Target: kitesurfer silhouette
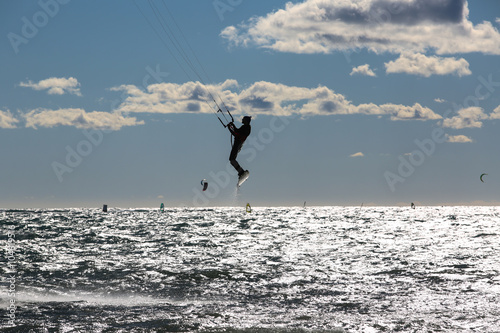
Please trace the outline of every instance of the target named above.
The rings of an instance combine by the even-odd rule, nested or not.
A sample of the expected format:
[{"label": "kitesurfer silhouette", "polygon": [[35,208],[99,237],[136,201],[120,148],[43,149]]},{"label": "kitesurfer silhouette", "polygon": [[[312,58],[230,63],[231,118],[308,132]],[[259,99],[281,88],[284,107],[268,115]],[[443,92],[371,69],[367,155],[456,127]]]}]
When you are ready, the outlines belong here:
[{"label": "kitesurfer silhouette", "polygon": [[243,125],[239,128],[236,128],[233,122],[230,122],[227,126],[229,130],[234,137],[234,141],[232,147],[230,155],[229,160],[231,164],[237,171],[240,178],[245,171],[239,164],[236,160],[238,154],[241,149],[243,144],[248,136],[250,135],[251,129],[250,122],[252,117],[248,116],[243,116],[242,121]]}]

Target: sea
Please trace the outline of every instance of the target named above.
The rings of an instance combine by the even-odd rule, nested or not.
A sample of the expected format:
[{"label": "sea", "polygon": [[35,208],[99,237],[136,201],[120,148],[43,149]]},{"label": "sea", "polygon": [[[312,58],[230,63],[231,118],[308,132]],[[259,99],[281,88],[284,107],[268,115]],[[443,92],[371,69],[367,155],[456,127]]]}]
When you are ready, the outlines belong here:
[{"label": "sea", "polygon": [[500,332],[500,207],[440,206],[390,207],[242,207],[179,207],[132,209],[111,208],[106,212],[93,208],[0,210],[1,332],[262,332]]}]

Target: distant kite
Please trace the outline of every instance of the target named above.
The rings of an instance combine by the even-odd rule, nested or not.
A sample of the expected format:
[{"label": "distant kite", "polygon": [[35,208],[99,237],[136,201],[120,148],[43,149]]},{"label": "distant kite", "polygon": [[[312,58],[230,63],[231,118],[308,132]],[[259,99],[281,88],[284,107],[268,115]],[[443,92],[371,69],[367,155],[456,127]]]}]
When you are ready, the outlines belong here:
[{"label": "distant kite", "polygon": [[484,176],[488,174],[484,173],[482,174],[481,174],[480,178],[481,182],[485,183],[484,182],[483,177]]},{"label": "distant kite", "polygon": [[207,191],[206,190],[208,186],[208,181],[207,183],[206,179],[203,179],[201,182],[202,187],[203,185],[203,191]]}]

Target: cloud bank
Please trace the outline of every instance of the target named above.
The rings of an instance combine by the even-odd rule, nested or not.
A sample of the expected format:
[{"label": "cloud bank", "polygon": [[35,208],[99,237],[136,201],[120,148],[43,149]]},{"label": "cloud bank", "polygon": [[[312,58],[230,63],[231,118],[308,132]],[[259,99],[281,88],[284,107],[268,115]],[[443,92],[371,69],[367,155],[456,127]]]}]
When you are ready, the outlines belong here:
[{"label": "cloud bank", "polygon": [[285,8],[234,26],[227,27],[219,34],[233,46],[254,46],[281,52],[302,53],[330,53],[338,51],[365,49],[378,53],[386,52],[393,53],[401,53],[405,52],[420,53],[432,51],[439,55],[476,52],[500,55],[500,33],[491,23],[486,21],[475,25],[468,19],[469,10],[466,0],[307,0],[300,3],[288,3]]},{"label": "cloud bank", "polygon": [[479,107],[468,107],[470,108],[465,108],[458,111],[456,116],[449,118],[443,120],[442,125],[443,127],[455,129],[472,128],[481,128],[483,124],[483,120],[489,119],[489,116],[485,113],[483,109]]},{"label": "cloud bank", "polygon": [[234,114],[285,116],[297,115],[302,116],[318,116],[362,114],[366,115],[389,116],[391,120],[435,120],[443,118],[432,110],[417,103],[413,105],[403,105],[390,103],[378,105],[371,103],[357,105],[346,99],[343,95],[323,86],[312,88],[289,86],[282,84],[263,81],[256,82],[245,88],[241,88],[235,80],[227,80],[223,84],[204,86],[197,82],[188,82],[183,84],[163,83],[148,86],[145,91],[133,85],[124,85],[113,88],[112,90],[125,92],[128,96],[116,111],[123,113],[214,113],[212,98],[213,96],[217,101],[219,96],[224,100],[227,107]]},{"label": "cloud bank", "polygon": [[[40,127],[71,126],[78,128],[89,128],[118,130],[125,126],[143,125],[145,121],[140,121],[127,115],[136,113],[183,114],[207,114],[215,112],[219,106],[223,108],[227,107],[233,114],[307,117],[314,116],[365,115],[369,116],[386,117],[393,121],[430,120],[439,120],[439,125],[445,128],[459,129],[468,128],[481,128],[485,120],[500,119],[500,105],[488,115],[481,107],[472,107],[461,109],[452,117],[444,119],[431,109],[420,104],[406,105],[390,103],[379,104],[371,103],[355,104],[343,95],[323,86],[313,88],[292,86],[264,81],[259,81],[244,87],[235,80],[227,80],[220,84],[204,85],[198,82],[152,84],[143,89],[133,85],[120,85],[109,90],[122,92],[123,101],[111,112],[94,111],[88,112],[80,108],[62,108],[55,110],[40,108],[29,111],[22,116],[21,120],[25,119],[25,127],[36,128]],[[0,111],[0,128],[16,128],[19,122],[9,111]],[[471,142],[460,136],[450,137],[449,142]],[[356,67],[362,73],[369,71],[369,64]],[[444,100],[435,99],[440,103]]]},{"label": "cloud bank", "polygon": [[21,82],[19,85],[22,87],[26,87],[31,88],[35,90],[47,90],[48,94],[61,95],[67,93],[76,95],[81,96],[80,88],[80,84],[76,79],[72,77],[68,78],[64,78],[50,77],[52,78],[45,79],[35,83],[30,80],[27,82]]},{"label": "cloud bank", "polygon": [[39,127],[44,127],[49,128],[57,126],[72,126],[81,129],[101,129],[118,130],[125,126],[132,126],[145,124],[143,121],[137,121],[136,118],[123,116],[119,113],[99,112],[101,111],[86,112],[85,110],[78,108],[67,108],[55,110],[41,109],[33,110],[24,115],[26,122],[26,127],[30,127],[36,129]]},{"label": "cloud bank", "polygon": [[428,56],[418,53],[414,54],[405,52],[396,60],[385,63],[386,71],[388,73],[404,73],[428,77],[432,75],[442,75],[453,74],[459,76],[459,77],[472,74],[469,68],[469,63],[463,58],[458,59],[454,58],[445,58],[434,56]]}]

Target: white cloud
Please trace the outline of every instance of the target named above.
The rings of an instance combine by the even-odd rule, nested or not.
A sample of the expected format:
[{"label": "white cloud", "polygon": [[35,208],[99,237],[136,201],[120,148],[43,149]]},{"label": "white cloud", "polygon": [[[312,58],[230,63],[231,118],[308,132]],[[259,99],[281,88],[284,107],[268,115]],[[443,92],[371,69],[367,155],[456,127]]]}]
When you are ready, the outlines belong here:
[{"label": "white cloud", "polygon": [[353,68],[350,74],[351,76],[356,74],[370,76],[375,77],[376,75],[373,70],[369,68],[369,64],[364,64],[366,65],[361,65],[357,67]]},{"label": "white cloud", "polygon": [[219,85],[204,86],[197,82],[188,82],[183,84],[165,83],[151,85],[144,91],[132,85],[124,85],[111,89],[117,91],[123,91],[129,95],[116,111],[136,113],[210,113],[215,111],[209,107],[209,103],[213,106],[209,90],[216,99],[220,96],[233,114],[257,114],[281,116],[299,115],[303,116],[360,114],[371,115],[388,115],[393,120],[430,120],[441,119],[441,117],[430,109],[416,103],[412,106],[393,104],[376,105],[372,103],[355,105],[343,96],[326,87],[320,86],[313,88],[298,87],[264,81],[256,82],[245,88],[241,88],[235,80],[229,80]]},{"label": "white cloud", "polygon": [[[479,107],[471,107],[459,110],[457,113],[457,115],[451,118],[444,119],[441,126],[455,129],[472,128],[481,128],[484,120],[491,120],[500,119],[500,105],[489,114],[489,115],[485,113],[483,109]],[[459,142],[457,141],[448,141],[451,142]]]},{"label": "white cloud", "polygon": [[96,111],[90,112],[77,108],[68,108],[66,109],[51,110],[45,109],[36,109],[24,115],[26,122],[26,127],[36,128],[39,127],[46,127],[50,128],[56,126],[73,126],[77,128],[88,129],[90,128],[99,129],[119,130],[122,126],[132,126],[145,124],[143,121],[137,121],[136,118],[130,117],[123,117],[121,113],[112,113]]},{"label": "white cloud", "polygon": [[30,80],[27,82],[21,82],[20,85],[22,87],[27,87],[32,88],[36,90],[48,90],[48,94],[62,95],[66,93],[75,94],[73,95],[81,96],[80,88],[80,84],[76,79],[72,77],[68,78],[60,78],[52,77],[47,79],[39,81],[38,83],[35,83]]},{"label": "white cloud", "polygon": [[234,94],[230,89],[237,87],[237,82],[233,80],[228,80],[219,85],[204,85],[198,82],[187,82],[183,84],[163,83],[149,85],[145,91],[133,85],[124,85],[111,88],[112,91],[124,91],[128,96],[117,110],[122,112],[143,113],[209,113],[213,112],[211,106],[215,107],[213,99],[217,100],[222,109],[220,98],[225,102],[227,107],[231,110],[235,110],[237,102]]},{"label": "white cloud", "polygon": [[352,157],[364,157],[364,154],[362,152],[359,152],[355,153],[349,156]]},{"label": "white cloud", "polygon": [[221,31],[220,36],[225,39],[232,41],[233,41],[234,46],[240,46],[240,44],[243,44],[243,46],[246,46],[246,41],[238,37],[239,31],[236,27],[232,26],[229,26],[227,27]]},{"label": "white cloud", "polygon": [[489,119],[500,119],[500,106],[498,106],[498,107],[494,109],[492,113],[491,113],[489,117],[491,118]]},{"label": "white cloud", "polygon": [[449,135],[448,137],[447,135],[447,142],[454,143],[470,143],[474,141],[468,137],[464,135],[457,135],[453,136]]},{"label": "white cloud", "polygon": [[404,73],[428,77],[432,75],[441,75],[454,74],[460,77],[466,75],[470,75],[469,64],[466,60],[462,58],[458,59],[454,58],[446,58],[434,56],[427,56],[423,54],[416,53],[416,54],[405,52],[396,60],[385,63],[386,71],[388,73]]},{"label": "white cloud", "polygon": [[444,127],[455,129],[472,128],[481,128],[483,123],[481,122],[489,118],[487,114],[485,114],[483,109],[479,107],[469,107],[458,111],[456,116],[449,118],[443,120],[442,125]]},{"label": "white cloud", "polygon": [[16,128],[15,124],[18,122],[19,122],[19,120],[12,116],[12,115],[9,110],[5,111],[0,110],[0,128],[9,129]]},{"label": "white cloud", "polygon": [[398,54],[406,51],[424,53],[431,50],[438,54],[451,54],[477,52],[488,54],[500,54],[500,32],[489,22],[485,21],[475,25],[468,20],[469,8],[466,0],[444,0],[440,1],[420,0],[306,0],[299,3],[288,2],[285,7],[260,17],[255,17],[237,26],[226,27],[220,35],[233,45],[254,46],[283,52],[302,53],[330,53],[336,51],[367,49],[376,53],[389,52]]},{"label": "white cloud", "polygon": [[387,104],[381,105],[381,108],[386,111],[384,113],[391,115],[391,120],[435,120],[443,118],[429,108],[421,106],[419,103],[416,103],[412,106],[408,106],[391,104]]},{"label": "white cloud", "polygon": [[439,98],[435,98],[434,101],[438,103],[443,103],[447,101],[444,99]]}]

